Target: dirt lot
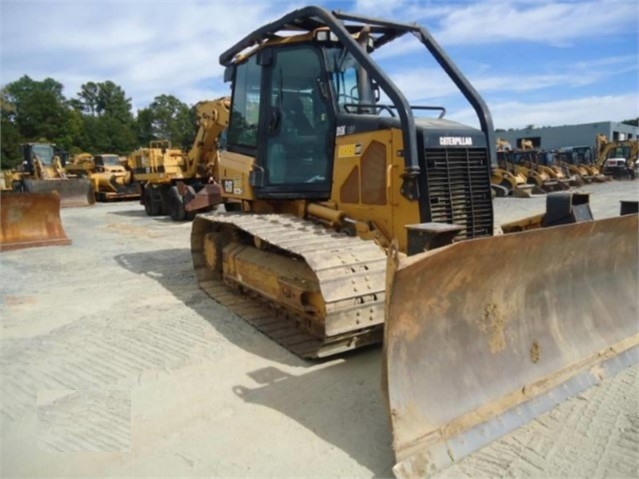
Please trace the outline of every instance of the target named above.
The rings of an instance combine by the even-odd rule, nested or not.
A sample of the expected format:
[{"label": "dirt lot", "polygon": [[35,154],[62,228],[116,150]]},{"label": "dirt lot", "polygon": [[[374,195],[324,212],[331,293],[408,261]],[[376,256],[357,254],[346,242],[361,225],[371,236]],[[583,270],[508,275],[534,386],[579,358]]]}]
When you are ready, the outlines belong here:
[{"label": "dirt lot", "polygon": [[[62,219],[73,245],[7,252],[0,255],[1,349],[1,473],[3,477],[66,476],[189,477],[391,477],[393,461],[389,428],[380,385],[381,348],[372,348],[319,364],[296,358],[205,295],[197,286],[192,271],[189,248],[190,224],[146,217],[140,204],[130,202],[63,210]],[[534,421],[442,472],[439,477],[637,477],[639,473],[639,366],[634,366],[573,398]],[[596,218],[618,215],[620,199],[639,199],[638,182],[617,182],[584,188],[591,193],[591,207]],[[545,198],[526,199],[495,199],[497,223],[543,211]]]}]

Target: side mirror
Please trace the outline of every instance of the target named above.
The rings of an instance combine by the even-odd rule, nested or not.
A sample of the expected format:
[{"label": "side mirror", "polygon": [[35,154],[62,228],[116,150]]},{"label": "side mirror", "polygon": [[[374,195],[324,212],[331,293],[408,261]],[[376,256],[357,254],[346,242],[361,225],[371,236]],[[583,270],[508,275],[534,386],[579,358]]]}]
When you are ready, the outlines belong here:
[{"label": "side mirror", "polygon": [[234,77],[235,71],[235,65],[231,65],[231,66],[226,67],[224,71],[224,81],[225,83],[232,82]]}]

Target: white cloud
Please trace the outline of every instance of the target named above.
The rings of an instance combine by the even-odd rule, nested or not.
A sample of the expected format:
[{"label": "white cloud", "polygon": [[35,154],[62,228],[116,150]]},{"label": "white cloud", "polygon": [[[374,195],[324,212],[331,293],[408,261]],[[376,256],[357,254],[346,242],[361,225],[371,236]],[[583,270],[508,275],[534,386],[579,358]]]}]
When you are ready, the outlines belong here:
[{"label": "white cloud", "polygon": [[[515,101],[497,102],[489,105],[492,115],[495,128],[524,128],[528,125],[545,126],[556,126],[604,121],[619,121],[639,117],[639,106],[637,102],[637,93],[628,92],[616,95],[598,96],[592,96],[583,98],[535,103],[528,103],[521,101]],[[466,108],[450,114],[449,118],[470,125],[477,125],[476,116],[472,108]]]},{"label": "white cloud", "polygon": [[[374,0],[360,0],[359,4],[368,12],[375,12],[397,21],[420,24],[433,34],[438,43],[448,46],[457,45],[472,45],[519,41],[559,46],[569,45],[575,40],[599,35],[605,38],[608,33],[636,32],[636,26],[639,20],[639,9],[635,0],[561,1],[539,0],[498,0],[439,2],[434,1],[418,2],[401,2],[394,6],[390,3],[380,1],[379,8],[374,8],[379,4]],[[405,42],[394,44],[381,55],[387,56],[407,54],[423,48],[419,42]]]},{"label": "white cloud", "polygon": [[[559,73],[554,73],[554,68],[540,65],[540,69],[547,69],[550,73],[507,73],[491,68],[481,68],[477,71],[466,75],[476,89],[483,94],[488,94],[497,92],[503,94],[518,94],[551,88],[558,87],[563,89],[595,84],[599,82],[614,81],[616,75],[629,72],[637,72],[639,67],[633,57],[627,56],[621,56],[578,62],[567,68],[559,69]],[[390,76],[407,98],[416,102],[436,98],[443,98],[457,94],[458,90],[440,67],[429,67],[413,68],[390,72]]]},{"label": "white cloud", "polygon": [[74,97],[84,82],[110,80],[121,86],[137,108],[147,106],[157,95],[171,93],[189,105],[228,91],[221,79],[223,67],[219,65],[219,55],[253,30],[300,6],[300,1],[269,3],[246,0],[232,2],[212,1],[154,2],[148,1],[102,2],[99,9],[93,2],[31,1],[2,3],[2,28],[1,39],[3,84],[16,80],[25,74],[36,80],[52,77],[63,84],[67,98]]}]

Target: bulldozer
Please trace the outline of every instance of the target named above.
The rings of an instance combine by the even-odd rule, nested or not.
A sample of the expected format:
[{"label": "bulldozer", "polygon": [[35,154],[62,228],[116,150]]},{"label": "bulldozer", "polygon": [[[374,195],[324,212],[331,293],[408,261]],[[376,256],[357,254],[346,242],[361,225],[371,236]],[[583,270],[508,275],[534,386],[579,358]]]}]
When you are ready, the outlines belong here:
[{"label": "bulldozer", "polygon": [[[547,220],[537,228],[495,235],[490,169],[497,165],[492,115],[483,99],[424,27],[309,6],[295,10],[247,35],[219,56],[232,90],[226,148],[215,156],[213,166],[224,208],[196,215],[191,230],[191,256],[199,286],[208,294],[299,357],[317,360],[383,341],[383,382],[397,465],[393,469],[397,477],[423,477],[468,454],[620,368],[637,361],[639,330],[636,320],[638,214],[597,221],[583,217],[581,204],[569,192],[549,197]],[[407,34],[416,37],[450,78],[476,112],[479,128],[446,119],[444,106],[412,105],[371,54]],[[600,253],[595,256],[578,253],[594,248]]]},{"label": "bulldozer", "polygon": [[128,167],[133,173],[135,180],[140,183],[142,190],[142,203],[148,216],[169,215],[173,221],[191,220],[197,212],[212,208],[217,203],[220,196],[220,185],[215,179],[216,172],[213,167],[220,150],[221,135],[228,123],[228,107],[230,102],[227,97],[198,102],[195,107],[198,128],[191,149],[186,153],[179,149],[173,148],[167,140],[155,140],[150,143],[150,147],[137,150],[128,157]]},{"label": "bulldozer", "polygon": [[70,176],[89,179],[95,193],[96,200],[102,202],[140,198],[140,187],[138,183],[133,181],[133,175],[121,163],[117,154],[103,154],[93,155],[89,153],[81,153],[74,156],[65,166],[65,172]]},{"label": "bulldozer", "polygon": [[91,205],[95,203],[93,188],[90,182],[85,178],[68,177],[64,168],[64,153],[55,150],[55,144],[43,143],[26,143],[21,146],[23,154],[23,162],[20,168],[5,173],[5,188],[18,192],[33,193],[44,193],[57,192],[60,197],[61,207],[74,207]]},{"label": "bulldozer", "polygon": [[48,143],[28,143],[21,145],[24,159],[20,169],[4,172],[4,186],[0,194],[0,251],[38,246],[70,244],[70,240],[65,234],[60,216],[60,207],[76,207],[92,205],[95,201],[92,185],[87,179],[71,177],[64,170],[65,156],[64,152],[55,150],[55,145]]}]

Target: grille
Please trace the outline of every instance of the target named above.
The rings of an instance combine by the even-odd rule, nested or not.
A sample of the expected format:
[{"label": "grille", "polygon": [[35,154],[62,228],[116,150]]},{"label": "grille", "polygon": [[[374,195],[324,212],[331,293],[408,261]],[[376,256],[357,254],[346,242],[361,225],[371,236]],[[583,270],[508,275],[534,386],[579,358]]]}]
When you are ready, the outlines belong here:
[{"label": "grille", "polygon": [[453,149],[425,149],[427,187],[430,215],[430,221],[444,223],[455,224],[465,227],[455,239],[465,239],[491,235],[493,227],[493,215],[490,179],[488,172],[489,159],[487,149],[466,149],[457,148]]}]

